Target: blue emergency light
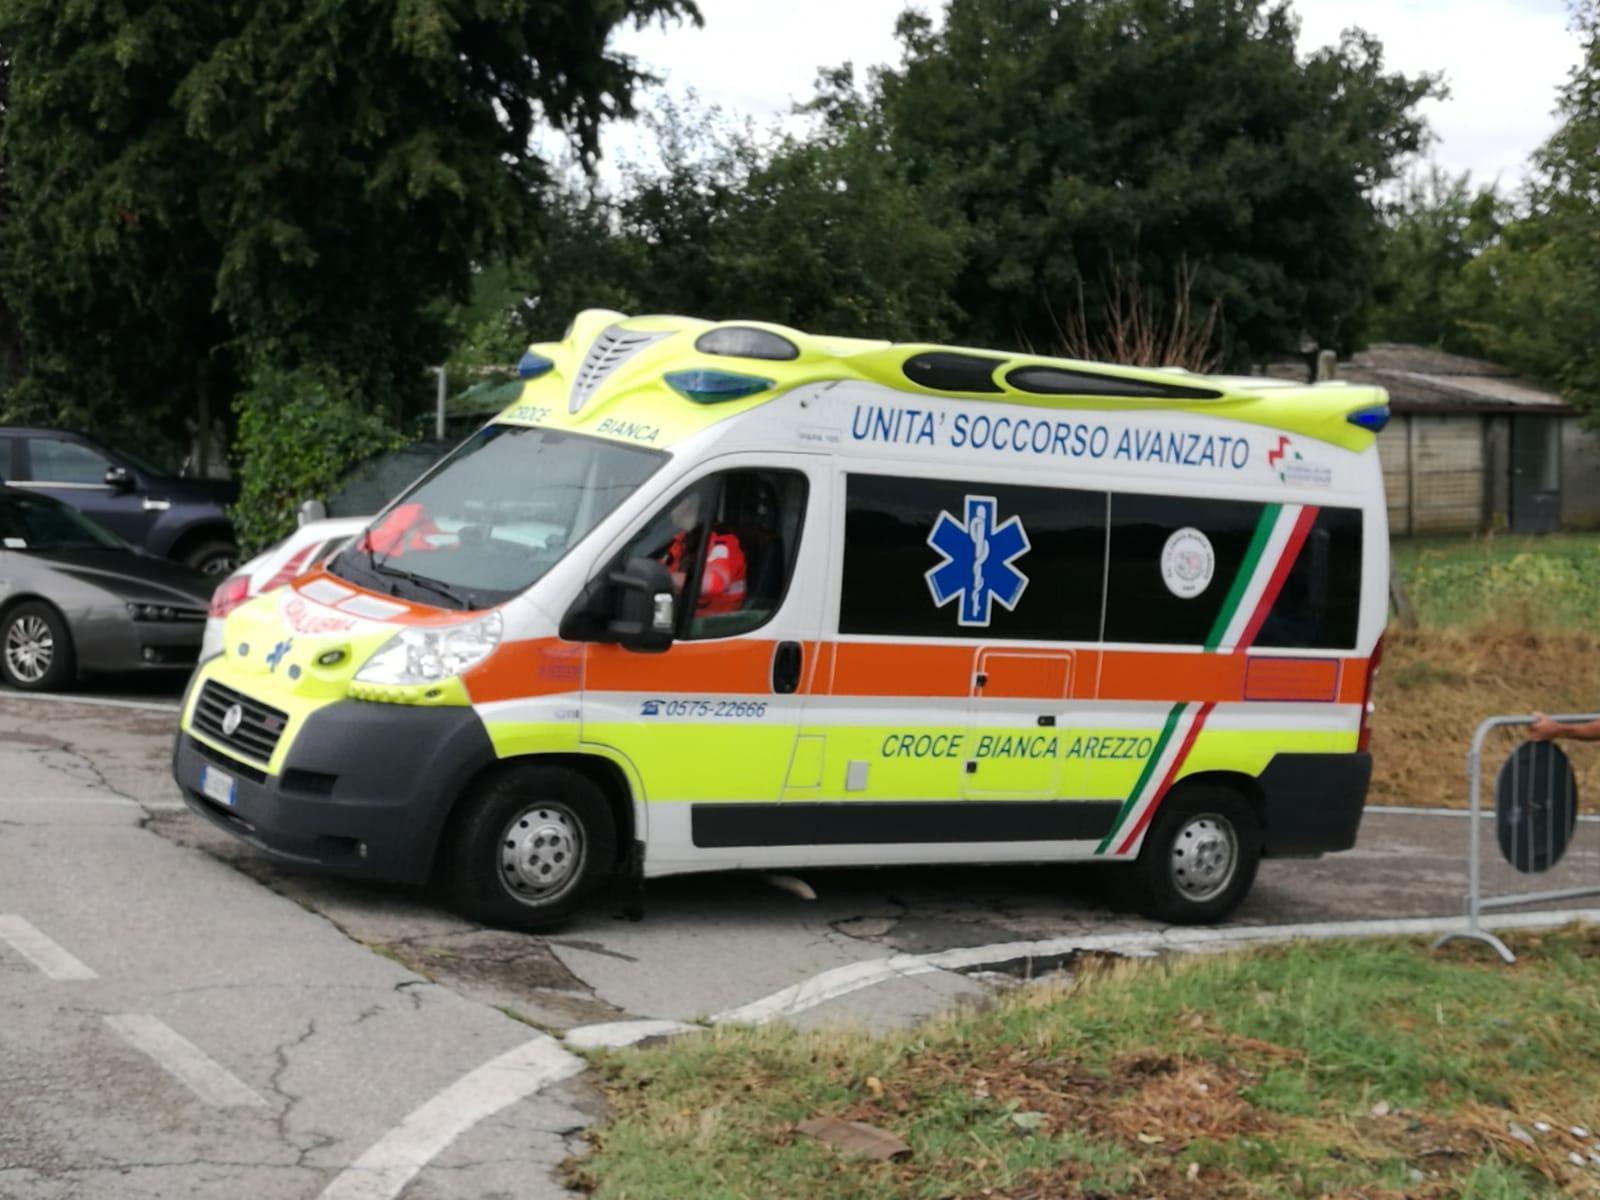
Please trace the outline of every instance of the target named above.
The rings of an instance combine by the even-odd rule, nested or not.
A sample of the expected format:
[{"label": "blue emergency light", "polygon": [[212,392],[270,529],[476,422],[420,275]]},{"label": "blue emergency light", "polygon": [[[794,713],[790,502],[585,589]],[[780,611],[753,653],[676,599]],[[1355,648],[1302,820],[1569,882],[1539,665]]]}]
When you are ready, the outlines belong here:
[{"label": "blue emergency light", "polygon": [[771,388],[773,381],[753,376],[715,370],[693,369],[666,373],[663,377],[665,382],[680,395],[698,404],[715,404],[740,399]]}]

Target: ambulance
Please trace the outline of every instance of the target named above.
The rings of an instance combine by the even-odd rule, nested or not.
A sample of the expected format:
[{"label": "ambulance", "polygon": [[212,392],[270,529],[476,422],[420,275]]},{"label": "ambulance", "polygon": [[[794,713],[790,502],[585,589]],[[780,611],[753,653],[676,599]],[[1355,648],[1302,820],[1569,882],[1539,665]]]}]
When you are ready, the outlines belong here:
[{"label": "ambulance", "polygon": [[421,882],[438,875],[461,913],[490,925],[533,929],[569,916],[609,880],[731,869],[1019,862],[1115,864],[1142,912],[1166,922],[1214,922],[1246,897],[1262,857],[1308,857],[1353,846],[1369,781],[1368,713],[1387,607],[1387,513],[1375,437],[1389,415],[1380,389],[1132,368],[1006,352],[821,337],[774,325],[584,311],[559,342],[534,345],[520,362],[520,398],[411,487],[332,559],[228,615],[221,653],[201,664],[184,699],[173,773],[193,810],[282,863],[370,879]]}]

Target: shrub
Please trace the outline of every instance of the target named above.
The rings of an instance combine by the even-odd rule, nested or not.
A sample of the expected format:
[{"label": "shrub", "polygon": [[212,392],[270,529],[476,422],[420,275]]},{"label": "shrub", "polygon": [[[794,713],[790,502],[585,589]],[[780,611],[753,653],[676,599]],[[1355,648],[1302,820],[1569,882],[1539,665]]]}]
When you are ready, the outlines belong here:
[{"label": "shrub", "polygon": [[243,551],[250,555],[293,531],[297,506],[306,499],[326,497],[349,467],[364,458],[402,444],[405,440],[365,405],[353,384],[331,369],[312,365],[288,368],[269,365],[255,370],[235,404],[239,422],[236,450],[240,459],[241,495],[230,513]]}]

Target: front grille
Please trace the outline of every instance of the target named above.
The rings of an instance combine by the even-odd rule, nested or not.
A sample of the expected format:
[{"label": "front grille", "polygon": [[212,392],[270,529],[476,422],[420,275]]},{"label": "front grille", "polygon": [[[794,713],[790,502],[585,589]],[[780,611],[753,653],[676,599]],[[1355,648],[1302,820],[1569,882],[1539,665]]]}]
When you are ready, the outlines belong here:
[{"label": "front grille", "polygon": [[[203,687],[194,711],[195,728],[212,740],[248,757],[264,763],[269,761],[287,723],[287,714],[253,699],[210,679]],[[223,724],[228,712],[235,704],[240,707],[242,718],[232,735],[224,733]]]}]

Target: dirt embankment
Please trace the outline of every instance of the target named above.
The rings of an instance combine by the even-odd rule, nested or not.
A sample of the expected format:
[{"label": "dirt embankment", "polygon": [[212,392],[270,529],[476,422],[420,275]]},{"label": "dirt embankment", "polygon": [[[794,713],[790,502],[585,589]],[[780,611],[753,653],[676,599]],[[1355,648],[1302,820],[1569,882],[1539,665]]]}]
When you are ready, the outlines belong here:
[{"label": "dirt embankment", "polygon": [[[1372,746],[1375,768],[1370,803],[1465,807],[1468,802],[1465,774],[1466,756],[1474,729],[1485,716],[1542,710],[1551,713],[1600,712],[1600,636],[1483,628],[1441,631],[1390,631],[1376,685]],[[1590,808],[1600,797],[1600,744],[1566,743],[1577,776],[1580,804]],[[1503,755],[1517,739],[1508,737],[1490,744],[1485,755],[1486,782],[1490,783]],[[1493,792],[1486,787],[1485,804],[1493,804]]]}]

